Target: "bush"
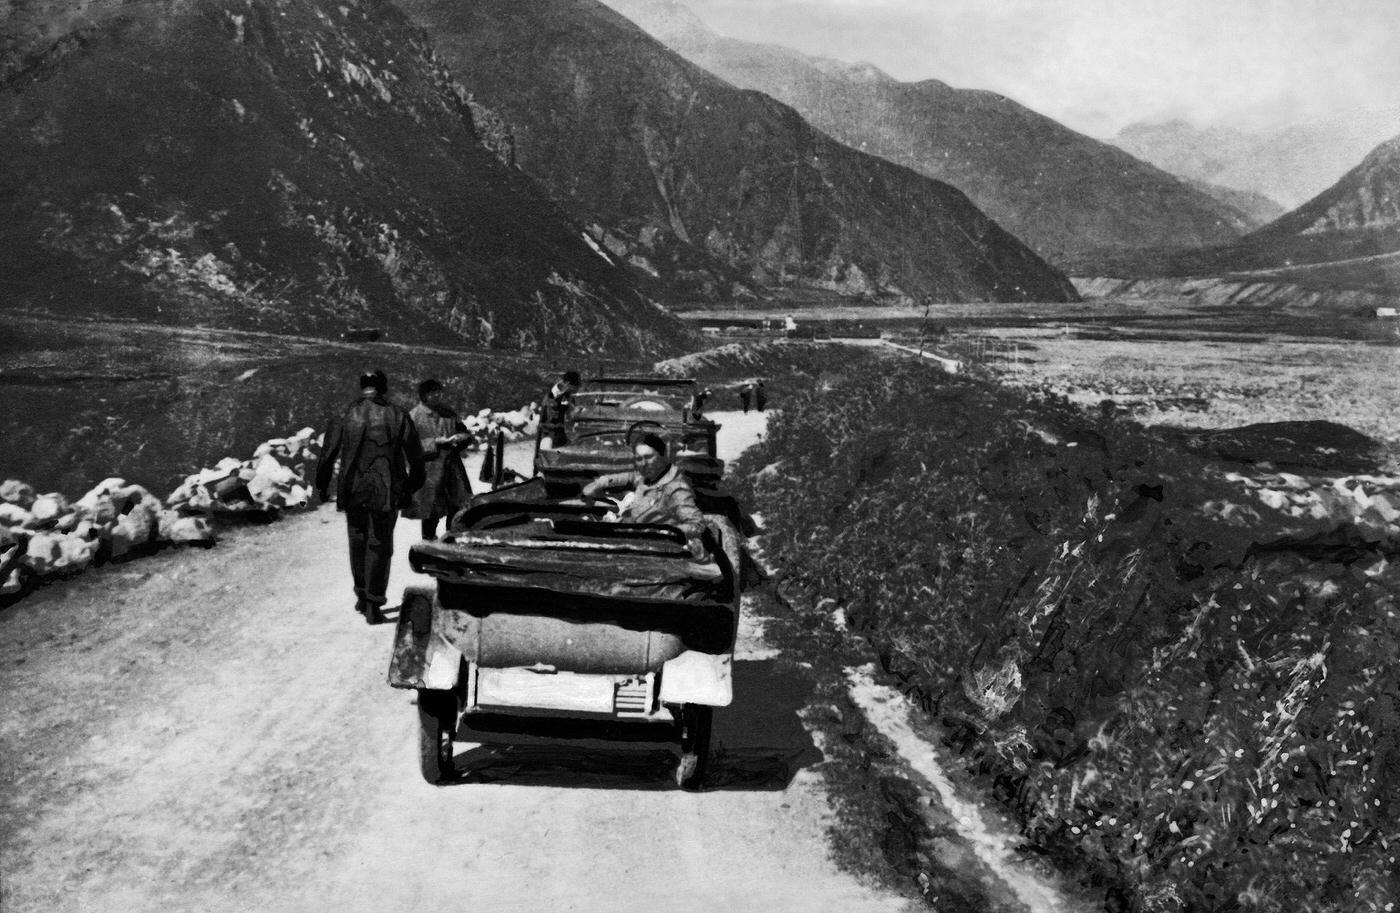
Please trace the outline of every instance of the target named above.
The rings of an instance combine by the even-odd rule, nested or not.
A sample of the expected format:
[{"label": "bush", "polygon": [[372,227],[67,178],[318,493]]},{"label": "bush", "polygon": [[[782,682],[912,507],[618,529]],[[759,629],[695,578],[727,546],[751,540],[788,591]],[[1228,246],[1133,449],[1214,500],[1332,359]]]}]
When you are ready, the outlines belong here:
[{"label": "bush", "polygon": [[[1070,847],[1121,888],[1135,909],[1313,911],[1394,910],[1400,790],[1400,682],[1394,661],[1400,636],[1394,601],[1400,578],[1385,543],[1361,537],[1342,520],[1320,532],[1262,504],[1208,463],[1108,417],[1091,420],[1057,399],[1032,400],[992,386],[905,365],[848,379],[830,393],[795,393],[770,423],[766,442],[745,457],[747,496],[766,520],[767,550],[792,588],[841,607],[848,625],[875,646],[884,667],[910,683],[1044,846]],[[809,608],[811,624],[826,616]]]}]

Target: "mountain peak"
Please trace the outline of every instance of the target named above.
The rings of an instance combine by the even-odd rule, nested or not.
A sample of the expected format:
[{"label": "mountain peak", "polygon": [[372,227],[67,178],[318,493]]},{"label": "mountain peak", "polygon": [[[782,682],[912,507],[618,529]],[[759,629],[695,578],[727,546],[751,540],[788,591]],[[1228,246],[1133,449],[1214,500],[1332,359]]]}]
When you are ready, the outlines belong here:
[{"label": "mountain peak", "polygon": [[1241,212],[1108,145],[1079,134],[995,92],[958,89],[934,78],[906,84],[867,63],[853,64],[809,55],[787,48],[720,37],[709,31],[696,38],[679,37],[658,19],[660,10],[677,5],[667,0],[606,0],[695,64],[739,87],[763,92],[795,108],[809,123],[850,147],[868,152],[963,190],[976,205],[1043,256],[1078,263],[1104,249],[1189,246],[1229,241],[1259,224]]},{"label": "mountain peak", "polygon": [[[519,164],[563,202],[580,223],[598,225],[602,246],[615,256],[655,276],[673,298],[721,298],[765,288],[815,289],[854,297],[905,300],[926,295],[938,300],[1062,300],[1075,296],[1067,280],[948,185],[839,144],[807,123],[798,112],[763,93],[741,89],[679,56],[593,0],[477,0],[471,4],[437,0],[401,0],[401,5],[438,39],[452,68],[474,93],[515,127]],[[615,0],[615,6],[677,21],[674,3]]]}]

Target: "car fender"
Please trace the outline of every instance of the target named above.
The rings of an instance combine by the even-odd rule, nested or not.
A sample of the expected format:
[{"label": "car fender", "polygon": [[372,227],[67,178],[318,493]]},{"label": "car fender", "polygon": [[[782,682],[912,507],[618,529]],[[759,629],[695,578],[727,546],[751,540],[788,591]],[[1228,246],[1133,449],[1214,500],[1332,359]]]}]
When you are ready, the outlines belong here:
[{"label": "car fender", "polygon": [[728,706],[733,700],[732,672],[732,654],[710,654],[697,651],[686,651],[663,665],[660,674],[661,682],[660,701],[667,704],[699,704],[713,706]]},{"label": "car fender", "polygon": [[388,683],[395,688],[439,690],[452,690],[457,684],[463,655],[443,634],[436,620],[440,611],[432,589],[420,587],[406,588],[396,625],[392,655],[388,675]]}]

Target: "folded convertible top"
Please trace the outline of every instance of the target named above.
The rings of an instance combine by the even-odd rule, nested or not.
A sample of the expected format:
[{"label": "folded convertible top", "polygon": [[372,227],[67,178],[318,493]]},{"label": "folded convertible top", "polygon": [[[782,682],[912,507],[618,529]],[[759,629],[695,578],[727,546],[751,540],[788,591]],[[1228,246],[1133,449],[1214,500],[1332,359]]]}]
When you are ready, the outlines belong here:
[{"label": "folded convertible top", "polygon": [[545,518],[503,527],[457,531],[436,542],[416,544],[409,552],[412,568],[455,587],[488,591],[496,603],[514,596],[549,594],[648,603],[729,603],[734,581],[711,556],[699,561],[691,557],[682,534],[672,527],[606,523],[582,519]]}]

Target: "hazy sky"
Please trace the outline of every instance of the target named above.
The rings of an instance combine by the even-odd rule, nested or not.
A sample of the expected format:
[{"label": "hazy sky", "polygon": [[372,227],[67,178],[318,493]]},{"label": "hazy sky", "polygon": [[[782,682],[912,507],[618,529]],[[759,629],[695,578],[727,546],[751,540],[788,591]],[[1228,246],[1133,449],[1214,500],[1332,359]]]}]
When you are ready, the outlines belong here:
[{"label": "hazy sky", "polygon": [[[1203,126],[1230,121],[1255,130],[1326,118],[1331,114],[1372,107],[1400,110],[1400,0],[681,0],[712,28],[731,37],[784,44],[809,53],[872,62],[901,80],[936,78],[958,87],[993,89],[1093,136],[1108,136],[1131,121],[1182,117]],[[1382,135],[1394,134],[1389,124],[1377,126]]]}]

